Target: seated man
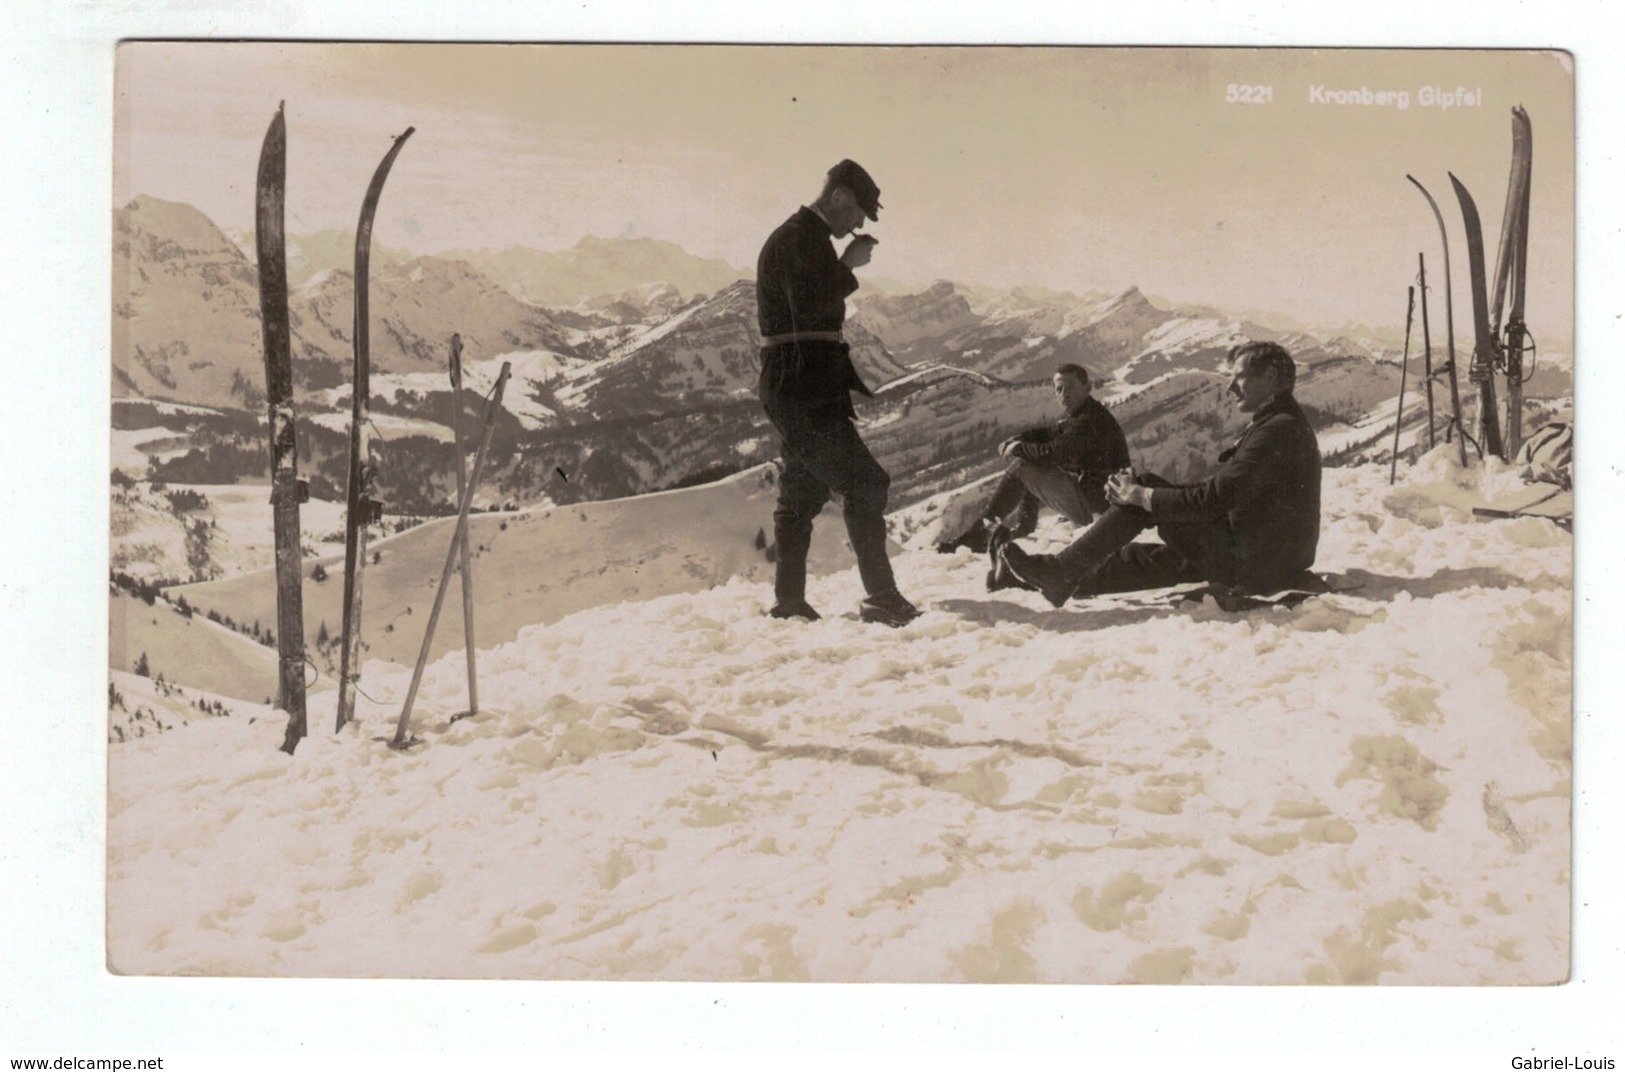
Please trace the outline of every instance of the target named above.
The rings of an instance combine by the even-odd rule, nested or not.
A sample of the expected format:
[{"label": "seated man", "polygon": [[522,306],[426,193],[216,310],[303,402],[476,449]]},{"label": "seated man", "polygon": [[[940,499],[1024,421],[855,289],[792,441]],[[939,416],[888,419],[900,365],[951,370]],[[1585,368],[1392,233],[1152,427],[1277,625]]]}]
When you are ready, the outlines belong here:
[{"label": "seated man", "polygon": [[1001,526],[1010,537],[1029,536],[1036,526],[1040,507],[1045,505],[1082,526],[1107,509],[1104,487],[1107,477],[1131,464],[1122,427],[1105,407],[1092,396],[1089,372],[1077,364],[1062,364],[1054,373],[1053,384],[1064,415],[1053,425],[1030,429],[1008,439],[998,448],[1001,455],[1012,460],[982,514],[962,535],[937,545],[939,552],[950,553],[962,546],[980,554],[988,549],[990,532]]},{"label": "seated man", "polygon": [[[1034,555],[1005,540],[991,546],[998,588],[1018,584],[1038,590],[1056,607],[1073,596],[1154,588],[1200,580],[1238,587],[1247,592],[1269,592],[1296,585],[1314,561],[1319,529],[1321,462],[1315,434],[1293,395],[1295,364],[1285,349],[1271,342],[1249,342],[1231,349],[1232,375],[1228,393],[1252,420],[1235,445],[1220,455],[1217,473],[1202,483],[1177,487],[1150,474],[1140,480],[1127,470],[1114,475],[1105,488],[1112,507],[1057,555]],[[1141,531],[1155,525],[1163,544],[1131,542]]]}]

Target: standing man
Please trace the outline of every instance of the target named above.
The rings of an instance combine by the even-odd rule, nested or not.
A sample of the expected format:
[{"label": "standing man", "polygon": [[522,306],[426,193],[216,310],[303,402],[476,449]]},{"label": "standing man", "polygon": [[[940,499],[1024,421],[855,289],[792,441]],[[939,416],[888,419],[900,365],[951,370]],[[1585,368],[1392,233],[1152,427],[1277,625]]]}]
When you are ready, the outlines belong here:
[{"label": "standing man", "polygon": [[1104,486],[1111,475],[1131,465],[1125,436],[1115,417],[1092,394],[1090,375],[1084,367],[1071,363],[1058,366],[1053,377],[1054,390],[1063,414],[1055,424],[1026,430],[1000,444],[999,453],[1011,461],[981,516],[957,537],[936,545],[945,554],[964,546],[979,554],[987,551],[991,533],[998,532],[1002,538],[1022,538],[1034,532],[1041,506],[1047,506],[1079,525],[1086,525],[1108,508]]},{"label": "standing man", "polygon": [[858,234],[837,257],[832,240],[852,235],[867,220],[878,220],[879,188],[863,168],[847,159],[830,168],[818,199],[800,209],[769,236],[759,255],[756,281],[759,328],[762,339],[759,396],[781,442],[783,471],[774,521],[777,550],[773,617],[816,620],[821,616],[805,600],[806,562],[814,520],[833,492],[841,495],[845,522],[866,594],[860,605],[860,619],[899,627],[921,613],[897,589],[887,551],[886,509],[890,478],[858,436],[850,393],[873,394],[859,377],[842,336],[846,297],[859,287],[852,270],[868,263],[877,240]]},{"label": "standing man", "polygon": [[[1248,342],[1230,350],[1232,374],[1228,392],[1240,411],[1253,417],[1234,446],[1221,454],[1215,475],[1198,484],[1175,486],[1149,473],[1143,480],[1126,471],[1114,475],[1105,488],[1112,507],[1057,555],[1032,555],[1015,544],[994,542],[995,572],[1006,571],[1058,607],[1073,597],[1205,581],[1238,587],[1246,592],[1272,592],[1298,583],[1314,561],[1320,525],[1321,459],[1314,431],[1293,395],[1296,365],[1284,347],[1272,342]],[[1155,526],[1162,544],[1132,542],[1141,531]]]}]

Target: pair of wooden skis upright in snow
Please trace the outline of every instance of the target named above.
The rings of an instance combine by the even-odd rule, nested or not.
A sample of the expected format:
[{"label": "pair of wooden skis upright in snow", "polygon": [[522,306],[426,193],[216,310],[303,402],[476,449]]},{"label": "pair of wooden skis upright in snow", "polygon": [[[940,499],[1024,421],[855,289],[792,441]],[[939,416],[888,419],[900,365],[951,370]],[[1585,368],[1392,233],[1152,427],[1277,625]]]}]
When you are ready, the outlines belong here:
[{"label": "pair of wooden skis upright in snow", "polygon": [[[1534,350],[1524,317],[1525,279],[1527,260],[1532,142],[1531,122],[1523,107],[1512,108],[1512,160],[1492,294],[1488,286],[1481,223],[1475,201],[1463,183],[1453,174],[1449,174],[1463,217],[1467,245],[1474,334],[1474,345],[1468,375],[1478,394],[1478,448],[1481,454],[1514,460],[1522,443],[1523,388],[1526,378],[1524,355]],[[1453,430],[1457,433],[1461,463],[1466,464],[1466,437],[1462,424],[1454,341],[1448,232],[1441,212],[1431,193],[1413,176],[1406,175],[1427,200],[1437,222],[1444,251],[1448,360],[1441,371],[1447,372],[1451,396]],[[1499,416],[1495,379],[1497,373],[1505,378],[1507,411],[1504,432]],[[1426,274],[1422,275],[1424,330],[1426,323]],[[1409,332],[1409,310],[1407,314],[1407,349]]]},{"label": "pair of wooden skis upright in snow", "polygon": [[[280,105],[263,141],[256,186],[256,238],[271,445],[272,493],[278,613],[279,705],[290,714],[283,749],[291,754],[307,731],[299,504],[308,499],[308,486],[298,478],[284,225],[287,138],[283,110]],[[368,289],[372,226],[382,189],[397,155],[415,129],[410,127],[397,137],[377,168],[364,197],[355,239],[352,414],[346,516],[346,547],[337,730],[353,720],[355,687],[359,672],[362,583],[370,524],[381,519],[381,505],[376,498],[370,415],[370,367]],[[486,407],[483,434],[470,475],[464,478],[461,431],[461,341],[455,334],[450,341],[459,507],[452,545],[393,745],[406,746],[410,714],[450,575],[460,558],[469,674],[470,713],[477,712],[471,574],[467,542],[468,514],[510,368],[505,362]]]}]

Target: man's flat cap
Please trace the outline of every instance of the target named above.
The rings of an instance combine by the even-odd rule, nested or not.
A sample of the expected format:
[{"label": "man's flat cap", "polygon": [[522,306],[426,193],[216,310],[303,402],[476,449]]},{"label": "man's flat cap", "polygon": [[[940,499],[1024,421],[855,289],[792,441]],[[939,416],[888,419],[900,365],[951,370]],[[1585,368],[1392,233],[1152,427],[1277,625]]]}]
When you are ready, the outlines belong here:
[{"label": "man's flat cap", "polygon": [[859,205],[871,220],[877,220],[881,205],[879,199],[880,190],[868,172],[862,167],[850,159],[844,159],[829,170],[828,179],[831,183],[844,186],[851,190]]}]

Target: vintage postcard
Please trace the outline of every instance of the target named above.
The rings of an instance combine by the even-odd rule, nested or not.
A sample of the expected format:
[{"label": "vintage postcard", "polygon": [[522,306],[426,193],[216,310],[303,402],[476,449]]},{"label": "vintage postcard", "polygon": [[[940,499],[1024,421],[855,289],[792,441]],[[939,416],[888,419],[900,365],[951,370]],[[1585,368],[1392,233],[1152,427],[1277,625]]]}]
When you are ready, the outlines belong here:
[{"label": "vintage postcard", "polygon": [[112,271],[107,873],[107,966],[126,975],[944,983],[1546,985],[1571,975],[1575,113],[1573,57],[1559,51],[244,43],[152,40],[118,47]]}]

